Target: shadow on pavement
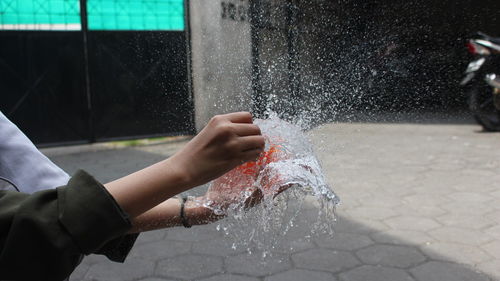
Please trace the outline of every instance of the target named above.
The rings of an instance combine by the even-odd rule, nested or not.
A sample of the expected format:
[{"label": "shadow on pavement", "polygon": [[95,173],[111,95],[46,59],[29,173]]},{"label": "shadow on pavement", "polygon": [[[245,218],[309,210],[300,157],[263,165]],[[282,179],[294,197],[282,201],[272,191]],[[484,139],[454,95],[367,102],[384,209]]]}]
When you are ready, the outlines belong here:
[{"label": "shadow on pavement", "polygon": [[[231,250],[232,241],[215,230],[215,225],[195,227],[191,229],[178,228],[142,233],[125,264],[117,264],[98,256],[88,256],[73,274],[71,281],[140,280],[147,281],[170,280],[197,280],[210,281],[223,280],[240,281],[263,280],[268,281],[293,280],[392,281],[406,280],[425,281],[466,281],[499,280],[498,262],[478,246],[450,244],[445,241],[451,233],[431,232],[439,226],[416,215],[412,216],[412,209],[406,210],[407,214],[401,217],[390,212],[400,207],[389,198],[377,198],[383,207],[377,210],[354,201],[364,197],[363,190],[348,192],[344,188],[339,194],[344,203],[339,209],[339,216],[334,237],[319,236],[309,241],[304,238],[316,213],[305,209],[297,225],[275,250],[274,256],[263,261],[256,255],[247,255],[243,249]],[[179,148],[166,145],[94,151],[88,149],[68,155],[59,154],[50,158],[71,173],[82,167],[104,183],[161,160]],[[348,180],[357,181],[348,172],[340,175],[339,183]],[[425,209],[430,204],[422,204]],[[343,162],[341,157],[335,161]],[[325,168],[331,169],[327,162]],[[394,191],[394,197],[399,195]],[[357,184],[364,184],[358,180]]]},{"label": "shadow on pavement", "polygon": [[[479,271],[468,265],[456,262],[456,257],[447,256],[431,250],[425,249],[426,237],[411,232],[412,242],[405,240],[405,232],[398,233],[401,237],[388,234],[384,231],[340,216],[334,237],[320,236],[311,240],[303,239],[307,230],[296,229],[279,244],[270,258],[261,259],[258,254],[248,255],[244,249],[231,250],[233,241],[215,230],[214,226],[203,226],[190,229],[178,228],[150,232],[142,234],[125,264],[117,264],[97,256],[88,256],[72,276],[71,281],[140,280],[146,281],[169,280],[201,280],[205,281],[228,280],[302,281],[309,280],[321,281],[325,280],[360,281],[414,280],[423,281],[488,281],[498,280]],[[299,226],[308,227],[310,218],[304,217]]]}]

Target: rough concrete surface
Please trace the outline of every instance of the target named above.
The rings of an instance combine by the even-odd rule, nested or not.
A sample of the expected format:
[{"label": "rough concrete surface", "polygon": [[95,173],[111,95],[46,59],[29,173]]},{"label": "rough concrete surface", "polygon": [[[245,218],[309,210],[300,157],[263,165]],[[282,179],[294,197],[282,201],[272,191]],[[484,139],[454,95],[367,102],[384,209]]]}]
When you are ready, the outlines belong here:
[{"label": "rough concrete surface", "polygon": [[[194,227],[190,229],[176,228],[142,233],[125,264],[117,264],[98,256],[87,256],[71,277],[73,281],[137,280],[148,281],[171,280],[198,280],[271,281],[280,280],[399,281],[465,281],[500,280],[500,133],[483,133],[479,126],[470,124],[333,123],[313,129],[310,133],[330,183],[343,201],[338,210],[337,234],[332,237],[320,236],[311,241],[284,241],[284,251],[264,264],[243,252],[230,250],[231,244],[213,225]],[[103,145],[85,146],[80,149],[45,149],[45,153],[70,173],[82,167],[104,183],[162,159],[182,147],[183,141],[145,146],[111,149]],[[307,220],[308,213],[304,213],[302,219]],[[292,250],[285,245],[296,245]]]}]

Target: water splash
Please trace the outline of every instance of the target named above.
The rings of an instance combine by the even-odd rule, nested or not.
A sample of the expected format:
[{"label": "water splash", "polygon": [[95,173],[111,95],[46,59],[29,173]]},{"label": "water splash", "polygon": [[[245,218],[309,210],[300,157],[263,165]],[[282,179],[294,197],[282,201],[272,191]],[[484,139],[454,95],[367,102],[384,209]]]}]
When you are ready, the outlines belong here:
[{"label": "water splash", "polygon": [[[227,174],[211,183],[207,193],[217,192],[224,194],[226,200],[232,202],[229,206],[217,207],[209,200],[203,203],[205,207],[212,208],[216,214],[226,214],[226,218],[218,223],[217,229],[233,239],[233,249],[243,247],[249,251],[259,251],[264,256],[271,254],[277,245],[285,239],[287,234],[295,229],[307,228],[307,233],[303,233],[304,238],[316,234],[333,233],[333,227],[335,220],[335,208],[339,200],[326,181],[319,162],[314,155],[313,147],[303,131],[297,126],[279,119],[276,115],[271,115],[269,119],[255,121],[266,138],[266,152],[258,161],[247,163],[238,167]],[[315,222],[308,221],[298,218],[305,212],[314,212]]]}]

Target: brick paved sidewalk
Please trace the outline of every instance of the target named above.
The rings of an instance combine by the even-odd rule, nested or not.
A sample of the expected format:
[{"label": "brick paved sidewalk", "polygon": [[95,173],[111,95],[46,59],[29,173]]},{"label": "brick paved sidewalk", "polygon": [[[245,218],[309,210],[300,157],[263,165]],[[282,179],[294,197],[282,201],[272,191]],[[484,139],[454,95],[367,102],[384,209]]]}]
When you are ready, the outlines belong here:
[{"label": "brick paved sidewalk", "polygon": [[[339,209],[339,220],[335,237],[320,237],[309,242],[296,235],[297,239],[286,241],[274,258],[263,264],[254,257],[231,249],[230,241],[217,232],[213,225],[197,227],[190,229],[176,228],[142,234],[125,264],[115,264],[97,256],[88,256],[77,269],[71,280],[149,280],[177,280],[292,281],[296,280],[389,281],[408,280],[423,281],[500,280],[500,134],[481,133],[479,126],[471,125],[362,124],[327,124],[313,131],[312,136],[331,183],[343,201]],[[102,181],[108,181],[162,159],[179,148],[183,142],[110,150],[104,145],[86,147],[68,152],[56,149],[43,150],[70,173],[83,167]],[[307,221],[309,215],[305,211],[301,218]]]}]

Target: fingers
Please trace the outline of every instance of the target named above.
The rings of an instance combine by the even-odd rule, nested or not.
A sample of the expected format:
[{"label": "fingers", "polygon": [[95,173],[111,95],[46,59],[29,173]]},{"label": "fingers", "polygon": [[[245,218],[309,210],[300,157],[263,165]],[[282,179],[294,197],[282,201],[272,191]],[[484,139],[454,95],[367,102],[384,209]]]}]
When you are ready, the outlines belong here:
[{"label": "fingers", "polygon": [[259,153],[263,152],[263,151],[265,147],[265,139],[263,136],[257,135],[253,135],[255,136],[250,136],[240,137],[239,139],[240,151],[247,152],[247,151],[258,150]]},{"label": "fingers", "polygon": [[294,185],[290,183],[291,184],[281,185],[273,196],[273,198],[274,198],[281,193],[285,191]]},{"label": "fingers", "polygon": [[261,131],[259,127],[257,125],[251,124],[233,124],[234,131],[238,136],[242,136],[261,135]]},{"label": "fingers", "polygon": [[249,124],[253,123],[253,121],[251,113],[247,112],[234,112],[236,113],[231,113],[224,115],[230,121],[234,123],[249,123]]},{"label": "fingers", "polygon": [[258,188],[256,188],[248,198],[247,197],[244,203],[245,208],[249,208],[253,207],[261,202],[264,196],[263,195],[262,191]]},{"label": "fingers", "polygon": [[254,150],[249,150],[242,152],[241,159],[242,162],[255,161],[259,158],[263,150],[261,149],[252,149]]}]

